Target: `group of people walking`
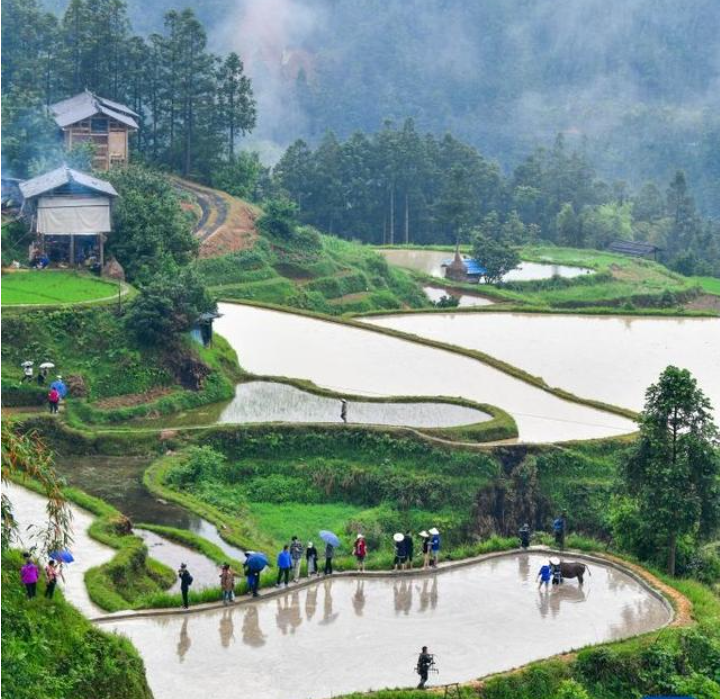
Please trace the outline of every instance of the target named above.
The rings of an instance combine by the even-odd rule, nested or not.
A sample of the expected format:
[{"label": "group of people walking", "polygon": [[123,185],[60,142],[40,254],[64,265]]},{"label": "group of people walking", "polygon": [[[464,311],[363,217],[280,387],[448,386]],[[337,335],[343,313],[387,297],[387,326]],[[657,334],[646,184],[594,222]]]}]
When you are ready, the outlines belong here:
[{"label": "group of people walking", "polygon": [[[400,532],[396,533],[393,538],[395,543],[395,555],[393,565],[394,570],[403,570],[412,568],[415,549],[415,544],[410,530],[407,530],[404,535]],[[440,531],[434,527],[427,531],[424,530],[419,533],[421,540],[421,547],[423,559],[423,569],[437,566],[441,544]]]},{"label": "group of people walking", "polygon": [[[50,370],[56,366],[51,362],[45,362],[39,365],[37,376],[35,377],[33,361],[27,360],[22,363],[23,377],[21,383],[31,383],[35,380],[38,386],[44,386],[49,379]],[[49,386],[49,390],[47,396],[47,401],[49,408],[51,414],[58,414],[61,401],[65,399],[68,393],[68,389],[63,379],[62,375],[58,374],[55,379]]]},{"label": "group of people walking", "polygon": [[[33,559],[29,552],[23,553],[24,563],[20,570],[20,575],[21,581],[26,590],[27,599],[32,599],[36,597],[37,591],[37,585],[40,578],[40,567],[37,562]],[[62,571],[62,564],[50,558],[44,570],[45,578],[45,598],[52,599],[58,582],[58,577],[64,581],[64,577]]]}]

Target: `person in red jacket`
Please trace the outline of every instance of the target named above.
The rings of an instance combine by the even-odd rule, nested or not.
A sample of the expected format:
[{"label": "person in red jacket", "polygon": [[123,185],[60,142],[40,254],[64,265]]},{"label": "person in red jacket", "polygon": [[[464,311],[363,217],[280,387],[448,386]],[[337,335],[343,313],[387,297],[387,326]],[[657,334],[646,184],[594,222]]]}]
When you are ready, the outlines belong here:
[{"label": "person in red jacket", "polygon": [[367,548],[364,536],[362,534],[358,534],[353,549],[353,554],[356,558],[359,571],[364,571],[364,563],[367,552]]},{"label": "person in red jacket", "polygon": [[58,390],[54,387],[52,387],[48,394],[48,401],[50,409],[50,414],[58,414],[58,407],[60,399],[60,394]]}]

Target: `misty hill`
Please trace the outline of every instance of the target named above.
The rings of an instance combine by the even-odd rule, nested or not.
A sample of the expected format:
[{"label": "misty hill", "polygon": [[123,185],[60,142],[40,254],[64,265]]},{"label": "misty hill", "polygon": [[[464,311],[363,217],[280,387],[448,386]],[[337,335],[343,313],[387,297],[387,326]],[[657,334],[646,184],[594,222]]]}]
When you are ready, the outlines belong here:
[{"label": "misty hill", "polygon": [[[252,141],[284,145],[301,136],[314,143],[330,128],[343,138],[356,130],[376,131],[388,117],[398,122],[413,116],[419,131],[452,132],[509,169],[538,144],[550,144],[556,133],[563,131],[570,142],[587,137],[589,154],[604,177],[627,179],[636,184],[646,180],[667,181],[678,167],[685,170],[703,211],[720,215],[720,4],[715,0],[583,0],[454,1],[444,0],[332,0],[214,0],[190,4],[207,27],[212,51],[238,50],[245,63],[258,99],[259,122]],[[157,0],[151,10],[140,0],[127,0],[133,25],[140,33],[161,29],[163,12],[179,5],[175,0]],[[47,0],[57,8],[63,0]]]}]

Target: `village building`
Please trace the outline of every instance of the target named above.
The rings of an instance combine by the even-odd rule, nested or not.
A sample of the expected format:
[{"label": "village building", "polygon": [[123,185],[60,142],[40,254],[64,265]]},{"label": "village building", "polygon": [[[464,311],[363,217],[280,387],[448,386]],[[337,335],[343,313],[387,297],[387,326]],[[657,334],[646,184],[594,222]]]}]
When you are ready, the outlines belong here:
[{"label": "village building", "polygon": [[19,187],[24,199],[21,212],[35,238],[29,254],[31,265],[34,258],[50,261],[103,269],[104,263],[104,245],[106,233],[111,232],[111,208],[117,192],[110,183],[66,166],[62,166],[45,174],[22,182]]},{"label": "village building", "polygon": [[126,164],[129,159],[129,135],[138,129],[138,114],[125,105],[100,97],[85,89],[84,92],[50,106],[50,110],[57,124],[63,132],[65,149],[69,150],[84,143],[90,143],[95,147],[92,163],[94,169],[107,170],[113,165]]},{"label": "village building", "polygon": [[651,258],[657,260],[657,255],[662,249],[650,243],[624,240],[615,240],[608,246],[608,251],[629,256]]},{"label": "village building", "polygon": [[481,279],[486,273],[486,269],[479,264],[476,260],[466,257],[461,256],[457,248],[453,259],[444,261],[441,266],[445,269],[445,277],[450,280],[467,283],[479,283]]}]

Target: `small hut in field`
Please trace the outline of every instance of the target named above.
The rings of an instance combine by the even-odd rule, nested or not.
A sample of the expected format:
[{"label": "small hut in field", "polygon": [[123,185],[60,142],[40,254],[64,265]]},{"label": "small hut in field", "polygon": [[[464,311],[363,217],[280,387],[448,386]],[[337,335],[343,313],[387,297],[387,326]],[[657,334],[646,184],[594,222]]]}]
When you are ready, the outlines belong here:
[{"label": "small hut in field", "polygon": [[461,256],[457,248],[453,260],[445,260],[441,265],[445,270],[445,277],[450,280],[467,283],[479,283],[481,278],[486,272],[485,268],[480,265],[476,260]]},{"label": "small hut in field", "polygon": [[114,164],[126,164],[129,159],[129,134],[138,129],[138,114],[125,105],[100,97],[87,90],[73,97],[51,105],[50,110],[59,128],[63,131],[65,147],[69,150],[75,146],[85,143],[90,143],[94,146],[93,169],[107,170]]},{"label": "small hut in field", "polygon": [[111,231],[111,208],[113,200],[118,196],[112,184],[66,166],[62,166],[45,174],[22,182],[19,186],[24,199],[21,212],[35,237],[37,250],[52,261],[103,267],[105,235]]}]

